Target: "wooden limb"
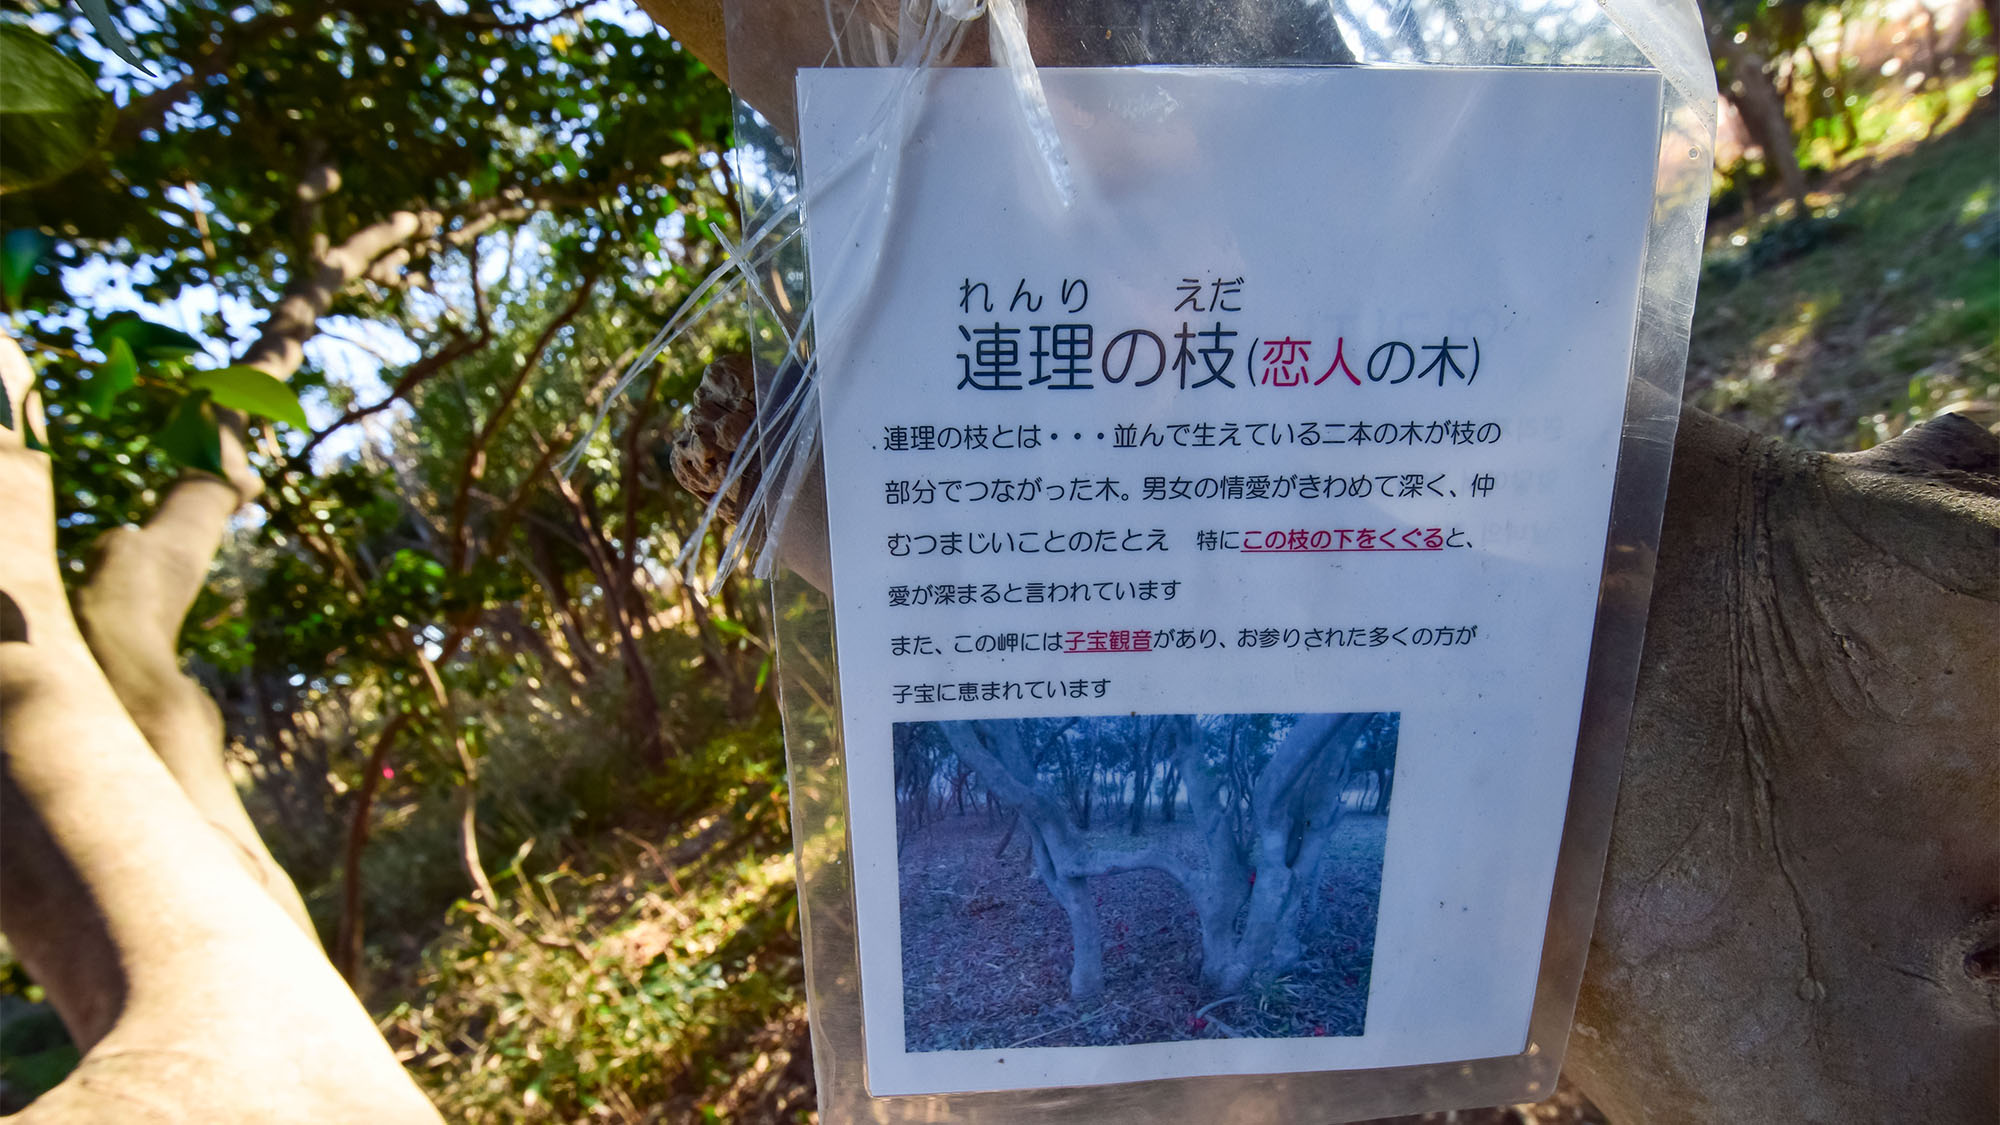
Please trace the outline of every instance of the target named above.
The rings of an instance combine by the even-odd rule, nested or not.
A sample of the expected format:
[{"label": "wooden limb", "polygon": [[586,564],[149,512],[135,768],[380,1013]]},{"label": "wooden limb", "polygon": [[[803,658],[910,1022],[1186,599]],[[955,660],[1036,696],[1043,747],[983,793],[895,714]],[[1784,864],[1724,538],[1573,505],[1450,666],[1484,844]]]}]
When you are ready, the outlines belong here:
[{"label": "wooden limb", "polygon": [[594,673],[596,666],[595,651],[589,641],[558,566],[552,556],[552,546],[548,538],[538,530],[530,535],[526,553],[520,557],[524,567],[542,588],[557,616],[572,659],[585,678]]},{"label": "wooden limb", "polygon": [[1021,827],[1022,821],[1021,817],[1018,813],[1010,819],[1009,826],[998,845],[992,854],[994,859],[999,859],[1003,857],[1017,830]]},{"label": "wooden limb", "polygon": [[469,747],[435,663],[418,650],[412,655],[421,670],[438,710],[439,721],[446,726],[465,779],[458,791],[460,803],[460,839],[461,857],[473,889],[475,901],[491,910],[497,908],[498,900],[481,861],[477,835],[477,800],[478,764]]},{"label": "wooden limb", "polygon": [[662,733],[659,706],[649,666],[639,646],[633,621],[639,607],[628,606],[614,574],[612,560],[614,550],[598,529],[586,495],[581,495],[562,473],[551,471],[550,478],[569,512],[588,563],[604,591],[608,618],[627,679],[629,724],[642,752],[654,760],[665,761],[672,748]]},{"label": "wooden limb", "polygon": [[192,473],[170,488],[153,517],[142,527],[117,528],[102,535],[96,568],[77,595],[76,618],[93,657],[125,710],[205,820],[229,843],[241,863],[307,934],[315,932],[298,893],[263,843],[243,806],[223,755],[223,726],[219,710],[200,684],[181,670],[178,643],[181,621],[201,590],[228,519],[241,502],[238,489],[220,478]]},{"label": "wooden limb", "polygon": [[[378,258],[434,229],[442,219],[431,212],[398,211],[357,231],[341,243],[319,254],[311,270],[294,283],[272,309],[259,336],[237,361],[241,365],[255,367],[281,379],[289,378],[303,360],[303,343],[313,335],[318,321],[350,283],[365,275]],[[330,167],[317,170],[327,185],[318,190],[324,194],[338,189],[339,177]]]},{"label": "wooden limb", "polygon": [[1969,420],[1946,415],[1868,453],[1837,457],[1797,451],[1692,410],[1683,413],[1618,811],[1568,1068],[1614,1122],[1855,1121],[1985,1121],[2000,1096],[1993,1063],[2000,1053],[2000,770],[1994,769],[2000,704],[2000,442]]},{"label": "wooden limb", "polygon": [[1287,804],[1286,796],[1303,778],[1313,775],[1315,766],[1331,753],[1345,755],[1354,738],[1369,719],[1368,714],[1302,715],[1287,732],[1258,777],[1253,791],[1252,810],[1254,818],[1266,821],[1283,816]]},{"label": "wooden limb", "polygon": [[351,985],[356,984],[363,943],[361,858],[370,833],[372,812],[389,753],[397,737],[410,720],[409,711],[397,711],[377,733],[350,810],[342,863],[342,903],[336,938],[331,954],[335,967]]},{"label": "wooden limb", "polygon": [[490,413],[475,434],[466,451],[460,470],[449,519],[450,551],[449,565],[454,572],[463,570],[468,553],[467,520],[473,487],[482,477],[485,469],[487,448],[507,420],[527,383],[561,330],[582,311],[594,291],[597,278],[593,276],[585,279],[569,303],[544,326],[525,360],[520,364]]},{"label": "wooden limb", "polygon": [[[298,894],[257,836],[223,761],[221,716],[203,688],[179,669],[178,636],[181,621],[203,584],[230,517],[262,488],[250,467],[238,424],[222,426],[222,477],[191,471],[174,484],[144,527],[115,529],[102,538],[98,563],[77,598],[77,620],[92,655],[122,705],[204,818],[221,834],[274,900],[310,935],[313,929]],[[400,212],[361,230],[320,255],[316,270],[293,285],[273,309],[260,336],[238,361],[279,378],[289,377],[303,358],[302,345],[337,295],[377,259],[422,230],[426,220],[413,212]],[[300,185],[301,204],[309,207],[338,187],[338,175],[328,166],[316,169]]]},{"label": "wooden limb", "polygon": [[1069,979],[1069,994],[1072,1001],[1086,1001],[1101,995],[1103,988],[1103,952],[1102,929],[1095,902],[1084,879],[1062,875],[1053,860],[1053,848],[1040,823],[1031,821],[1029,825],[1033,858],[1038,875],[1066,916],[1071,933],[1072,963]]},{"label": "wooden limb", "polygon": [[[245,869],[225,837],[215,831],[124,709],[73,619],[55,561],[54,502],[47,454],[26,450],[17,430],[0,430],[0,520],[11,538],[0,554],[0,852],[0,926],[86,1053],[77,1071],[14,1120],[34,1125],[188,1119],[189,1106],[204,1120],[434,1122],[439,1119],[383,1043],[372,1022],[313,942]],[[25,419],[29,372],[17,346],[0,337],[0,384]]]},{"label": "wooden limb", "polygon": [[1166,874],[1194,894],[1196,877],[1193,870],[1177,856],[1162,848],[1147,848],[1115,851],[1089,847],[1071,856],[1058,857],[1057,870],[1066,877],[1078,878],[1104,876],[1143,870],[1154,870]]},{"label": "wooden limb", "polygon": [[980,722],[970,720],[941,722],[936,725],[960,760],[978,773],[985,787],[1021,814],[1032,833],[1043,827],[1061,837],[1057,846],[1072,853],[1081,850],[1081,839],[1058,804],[1032,784],[1033,765],[1024,766],[1018,736],[1011,721]]},{"label": "wooden limb", "polygon": [[328,437],[339,430],[388,409],[457,360],[482,348],[490,341],[490,322],[485,322],[476,334],[455,336],[451,341],[405,368],[388,392],[374,402],[349,409],[327,426],[314,432],[302,447],[288,459],[288,466],[307,467],[311,452]]},{"label": "wooden limb", "polygon": [[1765,164],[1775,173],[1784,195],[1794,203],[1796,217],[1809,217],[1806,179],[1796,154],[1796,137],[1786,113],[1784,102],[1763,67],[1763,60],[1737,41],[1729,28],[1714,23],[1709,30],[1709,45],[1716,58],[1725,62],[1728,68],[1727,80],[1722,84],[1722,93],[1735,105],[1745,125],[1764,154]]}]

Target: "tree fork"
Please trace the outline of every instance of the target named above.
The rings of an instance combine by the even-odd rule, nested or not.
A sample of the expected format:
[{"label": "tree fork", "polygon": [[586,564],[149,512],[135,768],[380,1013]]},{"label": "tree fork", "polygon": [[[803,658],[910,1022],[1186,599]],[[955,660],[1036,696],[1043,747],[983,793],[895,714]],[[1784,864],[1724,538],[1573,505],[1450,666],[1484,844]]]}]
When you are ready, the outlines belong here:
[{"label": "tree fork", "polygon": [[[55,560],[53,494],[48,454],[29,450],[17,430],[0,430],[0,520],[13,534],[0,566],[0,851],[0,924],[85,1053],[77,1072],[15,1119],[27,1123],[266,1121],[434,1122],[438,1120],[329,962],[212,827],[121,705],[72,616]],[[14,341],[0,336],[0,382],[22,427],[40,424],[29,404],[30,370]]]}]

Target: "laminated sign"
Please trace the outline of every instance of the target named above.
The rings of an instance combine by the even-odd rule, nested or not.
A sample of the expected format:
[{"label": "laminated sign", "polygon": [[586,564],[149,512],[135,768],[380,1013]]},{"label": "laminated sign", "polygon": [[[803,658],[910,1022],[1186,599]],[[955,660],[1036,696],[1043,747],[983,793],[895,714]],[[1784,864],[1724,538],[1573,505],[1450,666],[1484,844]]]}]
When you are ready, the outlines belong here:
[{"label": "laminated sign", "polygon": [[845,67],[798,73],[796,138],[814,319],[836,697],[820,699],[844,774],[799,832],[833,831],[837,856],[805,871],[822,1096],[831,1118],[992,1120],[1323,1120],[1549,1094],[1581,968],[1622,740],[1674,407],[1642,374],[1649,339],[1684,343],[1685,324],[1647,327],[1661,285],[1659,216],[1663,163],[1708,158],[1668,136],[1677,95],[1657,68],[1042,67],[1028,98],[1018,69]]}]

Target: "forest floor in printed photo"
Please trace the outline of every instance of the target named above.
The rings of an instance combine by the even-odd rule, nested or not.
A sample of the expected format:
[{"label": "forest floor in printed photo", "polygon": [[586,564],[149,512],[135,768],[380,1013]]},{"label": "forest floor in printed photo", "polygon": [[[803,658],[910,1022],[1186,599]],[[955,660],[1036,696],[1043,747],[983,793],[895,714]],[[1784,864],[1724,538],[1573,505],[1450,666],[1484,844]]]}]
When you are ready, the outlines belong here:
[{"label": "forest floor in printed photo", "polygon": [[[944,818],[912,832],[900,848],[906,1049],[920,1051],[1126,1044],[1227,1037],[1280,1038],[1361,1034],[1365,1020],[1387,816],[1347,813],[1334,832],[1323,869],[1320,911],[1307,936],[1306,959],[1298,970],[1225,999],[1201,994],[1199,932],[1193,906],[1175,880],[1160,871],[1143,870],[1091,879],[1104,932],[1104,995],[1079,1005],[1067,996],[1072,944],[1066,917],[1032,869],[1026,833],[1016,831],[1003,854],[995,856],[1009,821],[979,814]],[[1190,824],[1152,827],[1136,838],[1121,823],[1089,833],[1092,843],[1107,850],[1151,844],[1171,847],[1194,861],[1200,848]]]}]

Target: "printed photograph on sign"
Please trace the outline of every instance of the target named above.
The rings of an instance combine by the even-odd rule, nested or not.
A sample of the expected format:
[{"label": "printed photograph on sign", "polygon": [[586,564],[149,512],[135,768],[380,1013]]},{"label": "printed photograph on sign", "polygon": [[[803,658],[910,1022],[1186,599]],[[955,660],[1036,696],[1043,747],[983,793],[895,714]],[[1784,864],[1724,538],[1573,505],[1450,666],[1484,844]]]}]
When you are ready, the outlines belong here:
[{"label": "printed photograph on sign", "polygon": [[893,732],[906,1050],[910,1052],[1137,1044],[1204,1039],[1275,1039],[1360,1036],[1365,1026],[1400,715],[1389,711],[1332,714],[1119,715],[895,723]]}]

